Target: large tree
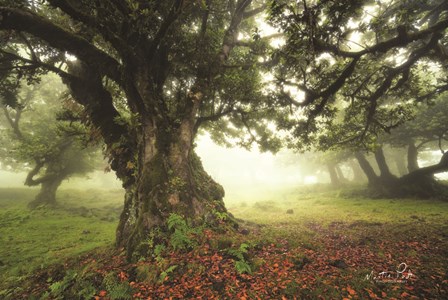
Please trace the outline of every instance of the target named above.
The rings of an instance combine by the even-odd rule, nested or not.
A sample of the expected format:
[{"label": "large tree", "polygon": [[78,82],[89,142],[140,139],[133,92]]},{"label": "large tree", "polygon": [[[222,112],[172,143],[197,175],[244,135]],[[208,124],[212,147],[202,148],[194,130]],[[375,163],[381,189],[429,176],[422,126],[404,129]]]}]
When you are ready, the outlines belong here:
[{"label": "large tree", "polygon": [[[73,110],[69,114],[73,117],[66,121],[61,118],[65,115],[61,107],[61,99],[65,94],[63,85],[57,77],[46,75],[41,82],[29,87],[23,80],[16,84],[17,89],[14,94],[10,94],[11,100],[5,97],[11,89],[4,90],[0,88],[0,151],[0,167],[10,171],[26,171],[27,175],[24,183],[28,186],[40,186],[40,190],[33,201],[28,204],[31,209],[42,205],[56,206],[56,192],[63,181],[77,175],[83,175],[92,170],[101,162],[99,147],[88,142],[87,128],[74,119]],[[65,99],[66,105],[74,106],[69,99]]]},{"label": "large tree", "polygon": [[[117,245],[126,247],[130,256],[153,229],[164,227],[169,214],[176,213],[197,224],[205,222],[213,223],[217,212],[226,211],[223,202],[224,190],[203,169],[200,161],[194,152],[194,139],[201,125],[216,132],[215,139],[223,138],[223,133],[227,132],[233,137],[236,128],[246,128],[239,144],[246,145],[256,141],[265,146],[270,143],[268,123],[260,118],[268,118],[272,102],[262,91],[260,68],[269,67],[270,59],[266,56],[269,38],[259,37],[253,17],[265,9],[263,1],[240,0],[220,1],[139,1],[91,0],[3,1],[0,6],[0,26],[3,43],[1,53],[3,60],[10,61],[15,68],[24,70],[35,68],[53,71],[60,75],[69,88],[75,100],[83,106],[91,124],[97,128],[104,140],[113,170],[122,181],[126,190],[125,205],[117,231]],[[16,51],[17,45],[27,48],[20,53]]]}]

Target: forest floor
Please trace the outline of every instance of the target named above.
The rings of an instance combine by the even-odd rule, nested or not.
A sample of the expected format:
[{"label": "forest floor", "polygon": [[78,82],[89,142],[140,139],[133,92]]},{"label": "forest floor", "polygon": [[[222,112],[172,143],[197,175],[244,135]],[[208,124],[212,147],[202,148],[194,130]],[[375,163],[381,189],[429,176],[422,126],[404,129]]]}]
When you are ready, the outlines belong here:
[{"label": "forest floor", "polygon": [[[239,232],[217,232],[205,229],[182,228],[186,240],[181,243],[172,240],[169,246],[152,245],[155,250],[138,258],[138,263],[129,264],[125,260],[124,253],[112,247],[123,195],[121,191],[60,191],[61,206],[56,209],[42,208],[32,211],[26,210],[26,202],[32,199],[33,191],[22,189],[0,189],[0,299],[349,299],[446,299],[448,294],[448,202],[433,200],[401,199],[367,199],[358,190],[344,191],[327,190],[310,187],[300,191],[291,191],[277,199],[248,202],[227,202],[229,210],[240,222]],[[228,216],[222,214],[223,223]]]}]

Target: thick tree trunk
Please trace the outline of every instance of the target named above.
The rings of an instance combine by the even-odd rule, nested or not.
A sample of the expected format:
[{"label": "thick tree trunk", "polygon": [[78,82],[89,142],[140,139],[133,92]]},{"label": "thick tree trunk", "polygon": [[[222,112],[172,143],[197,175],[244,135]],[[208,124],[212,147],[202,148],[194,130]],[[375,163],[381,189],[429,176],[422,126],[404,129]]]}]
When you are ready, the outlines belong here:
[{"label": "thick tree trunk", "polygon": [[382,148],[381,147],[377,149],[376,149],[374,153],[375,159],[379,168],[380,172],[380,176],[381,180],[386,181],[390,180],[395,178],[390,171],[389,167],[388,167],[384,153]]},{"label": "thick tree trunk", "polygon": [[186,218],[191,226],[207,223],[214,225],[216,212],[227,212],[223,202],[224,190],[204,170],[201,162],[194,152],[193,145],[193,139],[194,135],[192,123],[185,120],[177,129],[159,129],[147,121],[141,133],[138,154],[138,160],[135,166],[135,178],[134,183],[126,187],[125,204],[117,230],[116,241],[118,246],[126,248],[130,260],[134,254],[148,252],[141,247],[146,247],[143,242],[156,232],[166,232],[166,221],[170,214],[174,213]]},{"label": "thick tree trunk", "polygon": [[418,160],[418,150],[414,143],[415,142],[411,140],[410,142],[409,140],[408,147],[407,158],[408,166],[407,166],[409,173],[419,169]]},{"label": "thick tree trunk", "polygon": [[355,155],[356,159],[357,159],[360,166],[366,176],[368,180],[369,185],[373,185],[377,183],[378,179],[378,176],[376,175],[374,170],[364,155],[360,152],[356,152]]},{"label": "thick tree trunk", "polygon": [[340,186],[341,182],[340,183],[339,177],[337,173],[336,166],[333,164],[329,163],[328,162],[327,167],[330,177],[331,184],[336,187],[339,186]]},{"label": "thick tree trunk", "polygon": [[34,209],[42,205],[55,206],[56,204],[56,193],[63,180],[63,178],[53,178],[53,179],[41,182],[41,187],[39,192],[36,196],[34,200],[29,203],[28,206],[30,209]]},{"label": "thick tree trunk", "polygon": [[400,177],[405,175],[407,174],[407,170],[405,161],[404,156],[398,156],[398,155],[394,157],[395,164],[397,168],[398,173]]}]

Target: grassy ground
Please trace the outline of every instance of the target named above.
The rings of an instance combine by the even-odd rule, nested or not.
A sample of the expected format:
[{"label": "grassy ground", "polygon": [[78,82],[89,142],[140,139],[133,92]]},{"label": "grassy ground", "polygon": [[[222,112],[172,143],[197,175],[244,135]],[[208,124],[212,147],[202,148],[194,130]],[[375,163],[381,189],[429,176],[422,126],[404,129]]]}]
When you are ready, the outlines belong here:
[{"label": "grassy ground", "polygon": [[0,189],[0,298],[4,297],[3,293],[19,287],[15,285],[32,273],[37,272],[57,263],[62,263],[65,259],[75,257],[90,250],[113,243],[115,230],[121,208],[123,196],[121,191],[108,192],[95,190],[82,192],[73,190],[63,190],[59,192],[60,206],[56,208],[48,208],[42,207],[32,211],[26,208],[27,203],[32,200],[37,191],[33,189],[11,188]]},{"label": "grassy ground", "polygon": [[[237,218],[242,220],[239,233],[185,230],[189,242],[182,247],[167,243],[167,247],[140,259],[139,263],[129,264],[124,261],[122,254],[107,247],[112,244],[122,196],[119,192],[92,191],[81,193],[77,191],[62,191],[59,196],[63,200],[61,207],[55,210],[41,209],[31,212],[25,209],[26,199],[33,196],[26,190],[0,190],[0,262],[0,298],[34,297],[52,299],[82,299],[86,298],[109,299],[185,298],[226,299],[444,299],[448,291],[448,244],[447,240],[448,218],[448,203],[436,200],[398,199],[367,199],[358,191],[336,191],[309,187],[308,189],[296,190],[261,201],[228,202],[229,211]],[[99,247],[96,252],[87,251]]]}]

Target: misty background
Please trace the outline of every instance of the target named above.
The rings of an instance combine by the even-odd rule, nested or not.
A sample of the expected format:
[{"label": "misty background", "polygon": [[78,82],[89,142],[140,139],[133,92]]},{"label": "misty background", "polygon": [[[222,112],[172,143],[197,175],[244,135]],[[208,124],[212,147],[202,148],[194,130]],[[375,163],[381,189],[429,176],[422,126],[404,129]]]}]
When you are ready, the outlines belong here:
[{"label": "misty background", "polygon": [[[316,162],[312,162],[307,166],[303,166],[299,160],[302,155],[286,149],[274,154],[269,152],[261,153],[255,147],[250,151],[239,147],[229,148],[215,144],[208,135],[202,135],[198,137],[196,150],[202,161],[205,169],[214,179],[224,187],[226,195],[224,199],[227,202],[285,200],[287,195],[301,187],[316,184],[330,184],[330,177],[324,166],[318,167]],[[121,190],[121,184],[113,171],[109,172],[96,170],[87,174],[70,178],[62,183],[61,189],[79,189],[83,190],[98,189]],[[8,188],[25,187],[24,183],[27,173],[0,170],[0,188]],[[429,165],[437,161],[440,156],[439,151],[429,151],[418,162],[423,166]],[[342,164],[343,170],[348,179],[352,179],[351,170]],[[442,179],[448,179],[447,174],[443,173],[436,176]],[[40,186],[26,188],[39,190]]]},{"label": "misty background", "polygon": [[[226,192],[225,201],[242,200],[269,200],[285,190],[289,190],[303,184],[315,183],[317,178],[313,176],[304,176],[299,165],[289,161],[286,157],[292,154],[284,150],[275,155],[271,153],[260,153],[256,148],[250,151],[240,148],[228,148],[217,145],[206,135],[202,135],[198,138],[196,150],[202,161],[207,172],[219,183],[223,186]],[[79,189],[121,189],[121,182],[117,180],[114,172],[107,172],[96,170],[83,176],[73,177],[63,182],[61,189],[68,189],[72,188]],[[17,172],[0,170],[0,187],[22,187],[26,176],[26,172]],[[321,172],[319,179],[322,183],[330,182],[327,173]]]}]

